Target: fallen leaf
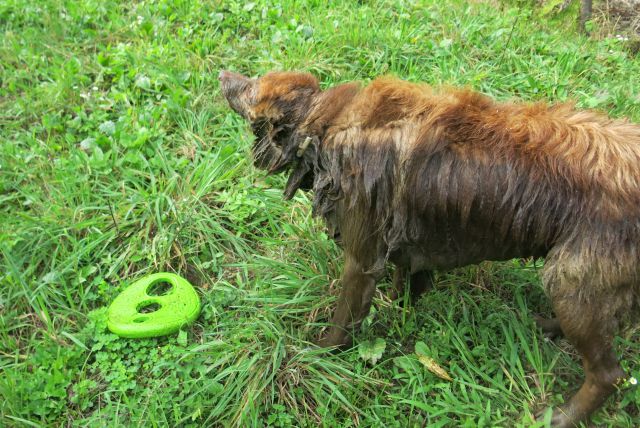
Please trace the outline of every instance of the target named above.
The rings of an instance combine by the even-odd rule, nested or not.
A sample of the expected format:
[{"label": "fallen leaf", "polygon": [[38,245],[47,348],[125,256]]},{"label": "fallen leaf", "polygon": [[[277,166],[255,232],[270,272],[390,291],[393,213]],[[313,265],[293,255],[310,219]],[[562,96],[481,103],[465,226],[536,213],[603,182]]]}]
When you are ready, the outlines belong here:
[{"label": "fallen leaf", "polygon": [[418,359],[427,369],[440,378],[449,381],[454,381],[447,372],[432,358],[422,355],[418,355]]},{"label": "fallen leaf", "polygon": [[454,381],[447,372],[432,358],[427,355],[429,348],[424,342],[420,341],[415,344],[415,352],[421,364],[422,364],[430,371],[434,374],[442,379],[449,381]]}]

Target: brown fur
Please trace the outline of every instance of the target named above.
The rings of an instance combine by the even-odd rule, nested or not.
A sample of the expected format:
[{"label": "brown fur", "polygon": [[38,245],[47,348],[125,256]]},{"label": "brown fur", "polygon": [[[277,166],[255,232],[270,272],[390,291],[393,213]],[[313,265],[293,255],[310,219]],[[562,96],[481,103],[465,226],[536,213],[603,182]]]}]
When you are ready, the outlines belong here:
[{"label": "brown fur", "polygon": [[[380,78],[363,88],[352,82],[321,92],[314,78],[307,74],[271,73],[258,80],[243,78],[241,94],[233,90],[237,76],[221,73],[222,91],[235,109],[254,122],[263,121],[273,128],[289,130],[259,135],[256,145],[271,171],[291,171],[285,194],[290,198],[298,187],[314,189],[314,213],[323,217],[330,228],[340,234],[345,253],[343,288],[331,329],[321,344],[327,346],[345,344],[369,310],[376,281],[382,276],[385,261],[391,261],[418,278],[417,293],[429,287],[431,270],[452,268],[488,260],[503,260],[517,257],[546,256],[542,281],[558,317],[548,328],[557,332],[559,328],[583,356],[586,376],[584,385],[565,405],[554,411],[553,426],[569,426],[589,416],[611,393],[623,375],[612,349],[612,336],[639,311],[640,302],[640,126],[589,111],[576,111],[571,104],[554,105],[496,102],[476,92],[451,88],[436,89],[391,78]],[[300,158],[294,153],[308,137],[312,143]]]}]

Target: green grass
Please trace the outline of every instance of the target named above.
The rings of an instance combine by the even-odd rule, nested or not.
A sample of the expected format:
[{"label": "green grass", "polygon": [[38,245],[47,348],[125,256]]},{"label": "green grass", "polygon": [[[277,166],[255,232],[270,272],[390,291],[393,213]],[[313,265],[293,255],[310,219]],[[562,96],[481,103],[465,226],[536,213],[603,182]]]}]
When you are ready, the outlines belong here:
[{"label": "green grass", "polygon": [[[591,40],[577,35],[572,21],[540,18],[530,8],[481,2],[318,1],[230,3],[189,0],[124,2],[43,0],[0,0],[0,381],[0,425],[9,426],[390,426],[530,427],[532,412],[557,403],[577,387],[582,372],[576,352],[564,341],[547,342],[533,324],[532,313],[550,314],[535,265],[512,262],[487,264],[438,275],[436,288],[409,310],[385,298],[388,281],[382,283],[371,313],[357,339],[361,346],[342,353],[328,353],[312,345],[329,318],[339,289],[340,253],[319,222],[311,218],[307,194],[285,203],[281,197],[282,177],[266,177],[247,160],[252,137],[243,122],[224,105],[216,77],[221,68],[257,75],[273,69],[300,69],[314,72],[325,86],[352,79],[368,80],[384,73],[434,84],[468,85],[500,99],[569,101],[640,121],[640,59],[629,54],[618,39]],[[204,310],[197,323],[175,338],[121,340],[105,330],[105,308],[125,285],[143,274],[164,270],[189,277],[201,296]],[[640,426],[640,391],[627,385],[595,415],[595,422],[607,426]],[[640,379],[640,336],[635,329],[616,341],[628,374]],[[440,379],[419,363],[415,344],[454,378],[452,382]]]}]

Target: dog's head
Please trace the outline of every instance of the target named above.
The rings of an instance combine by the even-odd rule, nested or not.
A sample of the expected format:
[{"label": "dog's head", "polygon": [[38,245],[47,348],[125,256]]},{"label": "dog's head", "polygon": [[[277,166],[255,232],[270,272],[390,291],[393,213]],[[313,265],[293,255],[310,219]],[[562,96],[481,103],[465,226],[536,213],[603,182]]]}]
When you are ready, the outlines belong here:
[{"label": "dog's head", "polygon": [[256,79],[252,79],[239,74],[223,70],[219,75],[222,92],[232,109],[249,121],[255,137],[252,152],[255,166],[273,172],[280,172],[290,167],[301,156],[309,142],[308,136],[299,132],[299,125],[305,120],[314,96],[320,91],[317,79],[308,73],[286,72],[273,72]]}]

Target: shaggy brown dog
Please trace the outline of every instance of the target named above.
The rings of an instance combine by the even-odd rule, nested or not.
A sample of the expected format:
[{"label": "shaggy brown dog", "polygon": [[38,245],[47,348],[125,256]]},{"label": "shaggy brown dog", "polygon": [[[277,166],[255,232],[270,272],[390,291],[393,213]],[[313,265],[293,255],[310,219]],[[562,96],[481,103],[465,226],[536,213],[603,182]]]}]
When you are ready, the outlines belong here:
[{"label": "shaggy brown dog", "polygon": [[612,348],[612,339],[621,324],[639,312],[640,296],[640,126],[563,105],[500,103],[468,90],[438,89],[389,78],[377,79],[364,88],[353,82],[322,91],[313,75],[301,73],[270,73],[256,80],[228,72],[220,72],[222,91],[234,110],[250,121],[256,138],[253,148],[255,165],[271,172],[290,171],[284,195],[289,199],[298,188],[314,189],[314,213],[323,217],[331,229],[340,233],[345,255],[343,287],[329,333],[321,342],[322,346],[345,345],[370,308],[374,288],[388,260],[423,277],[424,286],[432,269],[448,269],[488,260],[546,256],[542,281],[558,318],[543,324],[550,331],[561,331],[582,355],[586,379],[576,394],[553,413],[553,426],[568,427],[584,419],[603,403],[624,376]]}]

